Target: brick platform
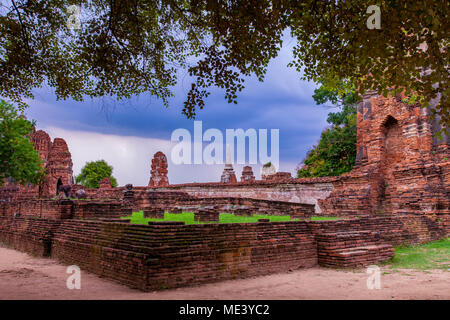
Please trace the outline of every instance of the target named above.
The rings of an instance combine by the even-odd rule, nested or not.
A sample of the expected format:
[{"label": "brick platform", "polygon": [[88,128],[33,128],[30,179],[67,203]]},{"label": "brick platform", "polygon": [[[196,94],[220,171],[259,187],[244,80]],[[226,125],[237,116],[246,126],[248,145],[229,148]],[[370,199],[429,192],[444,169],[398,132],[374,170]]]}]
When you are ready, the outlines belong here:
[{"label": "brick platform", "polygon": [[198,210],[194,212],[194,219],[195,221],[204,222],[218,222],[220,213],[217,206],[212,208],[205,208]]},{"label": "brick platform", "polygon": [[320,266],[339,268],[351,268],[373,264],[388,260],[392,258],[394,254],[393,246],[382,240],[379,232],[365,230],[365,231],[344,232],[332,233],[320,233],[316,235],[318,250],[318,262]]},{"label": "brick platform", "polygon": [[78,265],[83,269],[144,291],[193,285],[216,281],[262,275],[318,265],[333,267],[353,267],[377,263],[392,257],[392,245],[415,244],[427,242],[445,237],[445,231],[431,219],[421,215],[412,216],[352,219],[333,221],[305,221],[271,222],[262,221],[257,223],[185,225],[181,222],[155,222],[148,225],[135,225],[125,221],[108,218],[102,221],[65,219],[60,220],[0,217],[0,241],[6,243],[19,250],[43,256],[50,256],[65,263]]},{"label": "brick platform", "polygon": [[305,267],[311,267],[317,264],[317,255],[314,237],[309,231],[305,223],[206,224],[185,226],[179,223],[154,223],[149,226],[99,222],[67,220],[61,223],[59,232],[55,234],[52,247],[52,257],[64,262],[77,265],[89,271],[144,291],[170,288],[251,276],[261,275]]}]

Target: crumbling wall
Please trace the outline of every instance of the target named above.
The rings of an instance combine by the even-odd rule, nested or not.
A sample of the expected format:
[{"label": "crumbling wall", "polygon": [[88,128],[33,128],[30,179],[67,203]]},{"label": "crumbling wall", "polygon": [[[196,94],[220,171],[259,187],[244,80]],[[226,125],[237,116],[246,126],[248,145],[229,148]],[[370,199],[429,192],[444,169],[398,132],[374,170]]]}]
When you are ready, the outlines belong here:
[{"label": "crumbling wall", "polygon": [[320,214],[321,210],[318,204],[318,200],[327,198],[333,189],[333,182],[340,178],[334,177],[327,177],[325,178],[316,178],[292,179],[277,181],[253,181],[233,183],[195,183],[175,185],[171,185],[165,188],[158,188],[157,191],[182,191],[199,198],[213,198],[222,197],[247,198],[280,201],[315,205],[315,214]]},{"label": "crumbling wall", "polygon": [[88,219],[106,218],[126,216],[130,216],[132,212],[131,208],[127,208],[121,201],[103,200],[75,200],[63,199],[59,200],[39,199],[29,199],[10,203],[0,204],[0,216],[4,216],[11,217],[15,216],[39,218],[51,219],[55,220],[62,219],[70,219],[72,218],[79,219],[90,218]]},{"label": "crumbling wall", "polygon": [[38,256],[50,256],[52,240],[54,232],[59,225],[61,220],[56,220],[33,218],[22,218],[0,217],[0,242],[7,244],[17,250],[23,251]]},{"label": "crumbling wall", "polygon": [[445,228],[434,220],[423,215],[417,214],[415,215],[407,215],[376,217],[369,216],[358,218],[345,219],[334,221],[309,221],[307,222],[314,234],[325,233],[353,232],[362,231],[371,231],[378,232],[383,240],[394,246],[409,245],[413,245],[425,243],[441,239],[447,236]]},{"label": "crumbling wall", "polygon": [[303,267],[311,267],[317,264],[317,256],[314,238],[304,222],[290,223],[273,223],[185,225],[174,223],[159,224],[155,223],[148,226],[86,221],[66,221],[61,224],[59,232],[55,235],[52,246],[52,257],[64,262],[77,265],[89,271],[145,291],[178,287],[230,279],[246,277],[286,271]]},{"label": "crumbling wall", "polygon": [[8,244],[19,250],[43,256],[49,256],[68,264],[75,264],[86,270],[134,288],[146,291],[194,285],[223,280],[256,276],[315,266],[319,261],[322,265],[343,267],[363,265],[382,261],[392,256],[392,245],[417,244],[439,239],[445,236],[443,231],[433,220],[421,215],[368,217],[335,221],[309,221],[267,222],[236,224],[213,224],[185,225],[181,222],[167,222],[138,225],[120,222],[68,219],[64,220],[0,217],[0,241]]},{"label": "crumbling wall", "polygon": [[436,139],[434,135],[437,131],[436,124],[431,124],[429,108],[422,108],[418,105],[408,105],[402,102],[403,96],[379,96],[372,92],[365,95],[363,100],[357,106],[357,150],[356,165],[350,173],[344,175],[334,183],[334,190],[326,200],[319,200],[319,204],[327,215],[393,214],[420,213],[429,215],[446,216],[450,213],[450,151],[447,138],[440,140]]}]

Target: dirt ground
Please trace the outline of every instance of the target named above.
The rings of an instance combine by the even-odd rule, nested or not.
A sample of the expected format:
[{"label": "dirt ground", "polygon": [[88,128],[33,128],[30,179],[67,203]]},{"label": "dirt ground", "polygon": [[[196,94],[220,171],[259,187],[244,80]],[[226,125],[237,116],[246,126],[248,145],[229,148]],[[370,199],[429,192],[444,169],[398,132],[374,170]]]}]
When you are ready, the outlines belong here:
[{"label": "dirt ground", "polygon": [[438,270],[428,272],[409,270],[398,270],[394,272],[386,267],[381,268],[381,289],[367,290],[366,280],[369,276],[364,269],[349,271],[342,271],[320,268],[305,269],[283,274],[279,274],[247,279],[226,281],[194,287],[146,293],[138,291],[81,270],[81,289],[68,290],[66,284],[69,274],[66,273],[67,267],[54,260],[45,258],[37,258],[8,248],[0,247],[0,299],[66,299],[161,299],[165,300],[178,299],[231,299],[235,300],[248,299],[401,299],[450,299],[450,272]]}]

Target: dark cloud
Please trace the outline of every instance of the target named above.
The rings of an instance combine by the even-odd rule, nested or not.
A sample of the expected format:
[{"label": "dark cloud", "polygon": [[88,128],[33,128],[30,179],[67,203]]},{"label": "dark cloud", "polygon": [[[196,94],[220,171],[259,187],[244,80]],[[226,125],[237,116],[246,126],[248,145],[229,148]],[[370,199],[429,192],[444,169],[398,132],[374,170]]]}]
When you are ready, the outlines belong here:
[{"label": "dark cloud", "polygon": [[[224,131],[228,128],[280,129],[280,162],[296,163],[300,162],[312,144],[316,143],[322,130],[326,125],[326,116],[329,110],[316,105],[311,97],[315,84],[300,80],[300,74],[286,66],[289,61],[289,50],[282,49],[279,57],[270,64],[265,82],[261,83],[256,79],[250,78],[246,83],[246,89],[238,96],[238,104],[228,104],[223,97],[223,91],[215,88],[207,101],[205,110],[199,110],[197,120],[202,120],[204,129],[217,128]],[[71,100],[57,101],[51,89],[47,88],[36,90],[35,100],[29,101],[30,108],[27,112],[28,117],[37,121],[39,127],[53,127],[76,131],[84,131],[115,135],[170,140],[171,132],[178,128],[186,128],[193,133],[193,121],[185,118],[181,113],[183,103],[189,82],[187,77],[174,90],[175,96],[171,101],[169,108],[165,108],[161,102],[147,95],[142,95],[127,101],[116,101],[112,98],[88,99],[83,102],[76,102]]]}]

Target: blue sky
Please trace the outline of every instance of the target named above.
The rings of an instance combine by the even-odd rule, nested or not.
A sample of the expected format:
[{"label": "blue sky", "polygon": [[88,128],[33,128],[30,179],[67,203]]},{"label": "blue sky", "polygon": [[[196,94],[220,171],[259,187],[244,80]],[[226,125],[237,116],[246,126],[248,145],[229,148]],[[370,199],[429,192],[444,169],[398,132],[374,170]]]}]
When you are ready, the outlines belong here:
[{"label": "blue sky", "polygon": [[[182,76],[180,82],[174,89],[175,97],[171,99],[169,108],[165,108],[160,101],[145,94],[126,101],[116,101],[112,98],[88,99],[83,102],[76,102],[71,100],[57,101],[52,88],[46,87],[35,90],[35,99],[28,102],[27,118],[37,120],[37,127],[48,131],[52,138],[61,137],[67,140],[74,162],[74,174],[78,174],[82,166],[88,161],[104,159],[114,166],[114,173],[120,184],[132,183],[136,185],[144,185],[148,183],[151,157],[156,151],[161,150],[169,156],[173,144],[170,140],[172,131],[178,128],[184,128],[193,133],[193,120],[187,120],[181,112],[187,89],[190,85],[190,78]],[[312,145],[317,143],[321,132],[326,126],[327,115],[331,110],[322,106],[317,106],[311,96],[317,85],[300,80],[300,74],[295,70],[286,66],[291,58],[292,43],[287,43],[281,50],[279,56],[270,63],[265,81],[260,82],[254,78],[247,79],[244,90],[238,95],[238,104],[228,104],[224,98],[224,91],[214,88],[211,95],[206,101],[206,108],[198,111],[196,120],[202,120],[204,129],[217,128],[225,134],[225,129],[280,129],[280,171],[289,171],[294,175],[296,166],[303,158]],[[223,165],[175,165],[169,161],[169,179],[171,183],[219,181]],[[255,174],[259,178],[260,166],[253,166]],[[242,166],[234,165],[239,179]]]}]

